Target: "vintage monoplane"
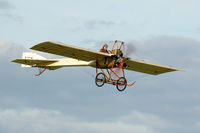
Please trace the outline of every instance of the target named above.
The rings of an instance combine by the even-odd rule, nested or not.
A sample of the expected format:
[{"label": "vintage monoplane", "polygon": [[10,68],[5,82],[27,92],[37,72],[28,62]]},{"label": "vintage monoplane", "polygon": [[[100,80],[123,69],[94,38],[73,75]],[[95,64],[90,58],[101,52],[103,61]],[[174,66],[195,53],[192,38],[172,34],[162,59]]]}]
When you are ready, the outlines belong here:
[{"label": "vintage monoplane", "polygon": [[96,68],[96,75],[95,82],[98,87],[102,87],[105,83],[114,85],[120,91],[124,91],[127,86],[131,86],[135,84],[135,82],[128,84],[125,76],[124,69],[140,72],[153,75],[157,75],[173,71],[179,71],[182,69],[150,63],[144,61],[132,59],[124,55],[125,42],[115,41],[111,51],[107,50],[107,44],[103,46],[103,48],[99,51],[95,51],[83,48],[76,47],[71,45],[68,45],[61,43],[47,41],[36,45],[31,48],[31,49],[44,52],[62,56],[69,57],[65,59],[47,59],[35,53],[29,52],[24,52],[21,59],[16,59],[11,62],[21,63],[23,67],[37,67],[41,69],[37,76],[41,75],[45,70],[55,70],[64,67],[90,66]]}]

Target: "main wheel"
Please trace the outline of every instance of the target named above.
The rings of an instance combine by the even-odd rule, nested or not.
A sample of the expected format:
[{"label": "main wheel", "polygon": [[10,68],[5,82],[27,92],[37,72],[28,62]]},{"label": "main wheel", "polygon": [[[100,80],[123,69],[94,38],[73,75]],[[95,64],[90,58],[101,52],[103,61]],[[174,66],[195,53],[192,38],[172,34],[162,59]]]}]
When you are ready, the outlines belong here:
[{"label": "main wheel", "polygon": [[122,77],[118,79],[116,87],[118,90],[119,91],[124,91],[125,90],[127,85],[127,81],[125,77]]},{"label": "main wheel", "polygon": [[106,80],[105,75],[103,73],[99,73],[96,75],[95,82],[98,87],[102,87],[104,84]]}]

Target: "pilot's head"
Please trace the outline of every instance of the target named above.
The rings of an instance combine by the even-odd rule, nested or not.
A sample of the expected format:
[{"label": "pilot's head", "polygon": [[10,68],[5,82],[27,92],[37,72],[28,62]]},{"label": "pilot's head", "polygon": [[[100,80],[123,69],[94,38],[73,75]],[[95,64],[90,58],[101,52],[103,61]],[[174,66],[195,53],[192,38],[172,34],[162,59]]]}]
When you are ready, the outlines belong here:
[{"label": "pilot's head", "polygon": [[105,43],[103,46],[103,49],[107,49],[108,47],[107,43],[106,45]]}]

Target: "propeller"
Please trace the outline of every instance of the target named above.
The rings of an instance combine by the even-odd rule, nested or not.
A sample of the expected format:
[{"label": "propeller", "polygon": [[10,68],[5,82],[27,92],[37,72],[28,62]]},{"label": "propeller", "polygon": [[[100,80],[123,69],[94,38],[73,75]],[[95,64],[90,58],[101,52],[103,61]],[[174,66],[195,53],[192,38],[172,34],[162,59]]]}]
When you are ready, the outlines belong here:
[{"label": "propeller", "polygon": [[135,47],[133,42],[128,42],[130,43],[126,43],[125,45],[124,58],[123,58],[121,63],[119,65],[114,71],[116,74],[120,75],[121,71],[121,69],[125,66],[123,66],[125,61],[127,57],[131,55],[136,51],[136,47]]},{"label": "propeller", "polygon": [[126,43],[125,46],[125,56],[127,57],[134,53],[136,51],[136,47],[135,47],[133,42],[128,42],[130,43]]}]

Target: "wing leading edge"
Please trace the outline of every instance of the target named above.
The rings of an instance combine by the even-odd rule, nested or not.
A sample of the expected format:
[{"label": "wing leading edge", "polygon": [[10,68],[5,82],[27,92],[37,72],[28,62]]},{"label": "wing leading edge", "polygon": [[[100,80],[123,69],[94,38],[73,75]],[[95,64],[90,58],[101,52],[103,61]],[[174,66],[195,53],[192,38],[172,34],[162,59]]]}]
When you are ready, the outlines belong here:
[{"label": "wing leading edge", "polygon": [[31,49],[44,52],[53,54],[63,56],[80,60],[86,61],[90,61],[95,60],[101,58],[108,57],[112,56],[110,54],[102,53],[103,52],[94,51],[87,49],[77,47],[60,43],[47,41],[36,45],[31,48]]},{"label": "wing leading edge", "polygon": [[130,70],[140,72],[153,75],[158,75],[164,73],[175,71],[184,71],[182,70],[174,67],[170,67],[162,65],[155,64],[143,61],[130,59],[128,60],[126,60],[125,63],[127,64],[127,68],[125,69]]}]

